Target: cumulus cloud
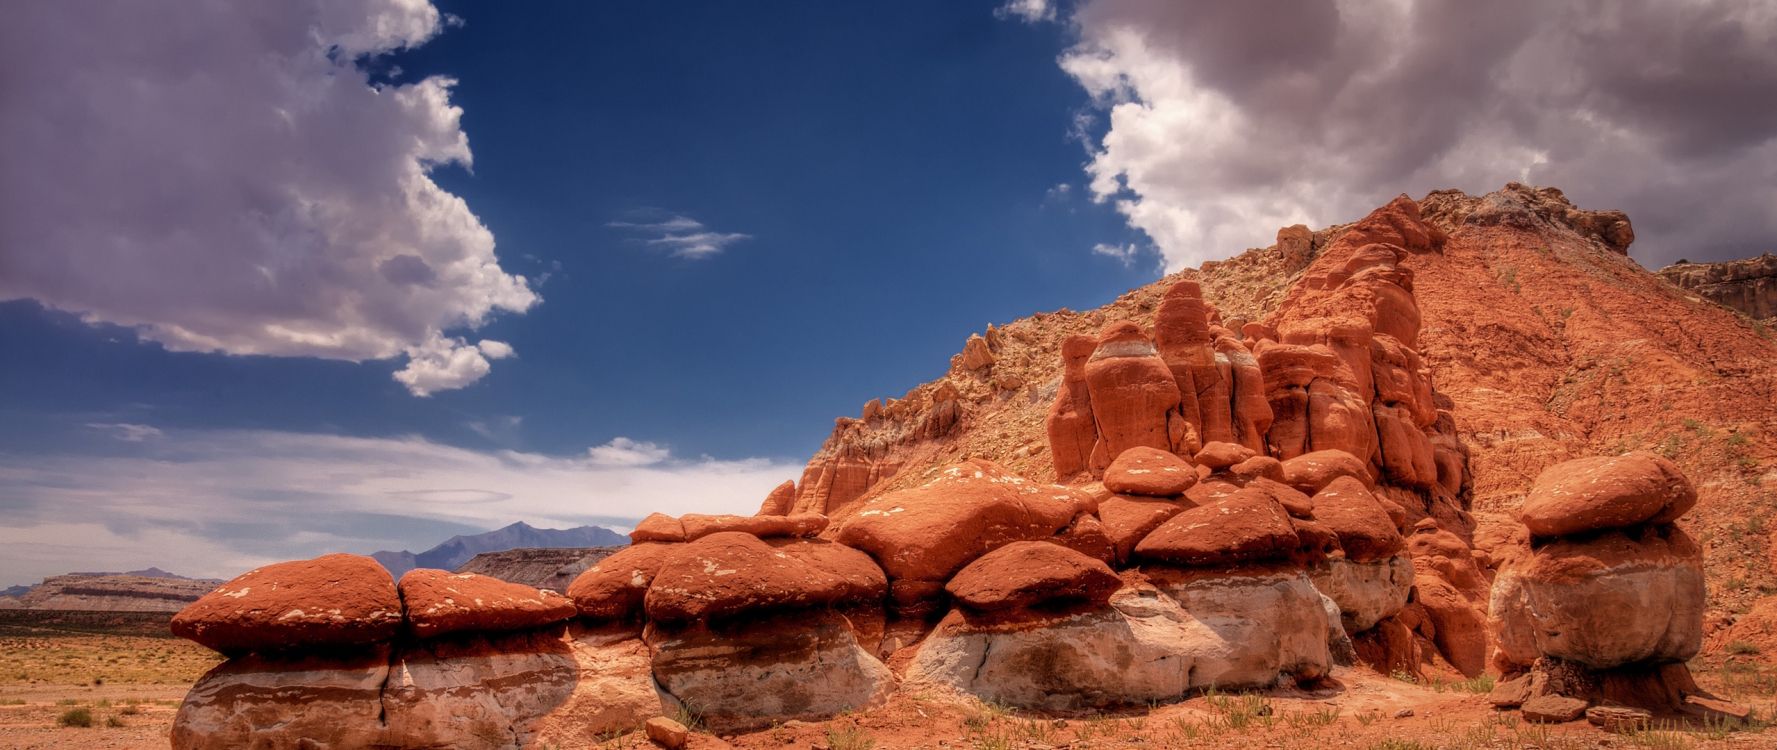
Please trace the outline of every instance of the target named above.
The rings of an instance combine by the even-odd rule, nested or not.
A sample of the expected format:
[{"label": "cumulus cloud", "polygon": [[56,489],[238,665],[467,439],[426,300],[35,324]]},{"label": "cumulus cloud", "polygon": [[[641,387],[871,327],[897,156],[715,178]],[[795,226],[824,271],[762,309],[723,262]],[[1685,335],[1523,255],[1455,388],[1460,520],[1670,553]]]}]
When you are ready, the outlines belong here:
[{"label": "cumulus cloud", "polygon": [[1482,193],[1515,179],[1560,187],[1582,207],[1624,209],[1637,225],[1636,256],[1653,266],[1677,259],[1751,255],[1777,235],[1777,230],[1777,56],[1777,6],[1751,0],[1467,3],[1459,0],[1200,3],[1087,0],[1068,19],[1078,38],[1059,63],[1090,95],[1091,107],[1075,124],[1088,130],[1090,190],[1151,238],[1171,271],[1269,243],[1276,228],[1297,222],[1318,226],[1356,218],[1393,195],[1449,187]]},{"label": "cumulus cloud", "polygon": [[693,259],[700,259],[718,254],[734,243],[751,238],[747,234],[712,231],[700,221],[681,215],[674,215],[659,221],[611,221],[606,226],[629,232],[643,244],[665,250],[672,256]]},{"label": "cumulus cloud", "polygon": [[[453,80],[436,77],[404,84],[373,84],[358,61],[424,43],[440,30],[440,13],[425,0],[308,0],[272,3],[180,3],[165,5],[73,0],[11,7],[0,30],[1,137],[9,154],[0,172],[0,299],[30,298],[94,321],[126,325],[171,350],[371,360],[434,352],[452,329],[474,329],[499,311],[523,312],[539,301],[525,279],[500,269],[493,237],[462,199],[441,189],[429,176],[437,166],[471,164],[469,144],[450,96]],[[425,390],[459,386],[486,372],[484,360],[453,378],[433,379]]]},{"label": "cumulus cloud", "polygon": [[[0,456],[0,567],[9,585],[73,570],[160,567],[187,575],[229,577],[260,563],[337,551],[365,553],[379,549],[422,549],[458,533],[476,533],[520,521],[554,529],[592,523],[624,529],[649,512],[749,513],[777,483],[800,474],[799,465],[766,459],[681,459],[649,443],[617,439],[580,457],[456,448],[419,438],[364,438],[271,431],[166,431],[158,440],[127,444],[125,452],[100,455]],[[626,451],[645,460],[612,463],[604,447]]]},{"label": "cumulus cloud", "polygon": [[487,339],[472,344],[460,338],[449,338],[435,335],[426,341],[406,349],[409,362],[392,376],[415,396],[425,397],[437,392],[465,387],[486,375],[492,369],[489,361],[514,356],[514,349],[505,342]]}]

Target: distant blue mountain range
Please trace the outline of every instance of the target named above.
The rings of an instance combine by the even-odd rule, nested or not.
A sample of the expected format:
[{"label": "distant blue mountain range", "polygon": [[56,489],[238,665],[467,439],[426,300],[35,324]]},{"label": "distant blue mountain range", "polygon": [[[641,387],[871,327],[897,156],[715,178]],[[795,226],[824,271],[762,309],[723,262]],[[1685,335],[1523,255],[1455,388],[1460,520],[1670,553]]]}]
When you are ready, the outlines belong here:
[{"label": "distant blue mountain range", "polygon": [[567,529],[538,529],[521,521],[494,531],[473,535],[459,535],[423,552],[395,551],[378,551],[371,555],[397,578],[413,568],[430,568],[454,571],[477,554],[520,548],[571,548],[620,546],[629,543],[626,536],[600,526],[584,526]]}]

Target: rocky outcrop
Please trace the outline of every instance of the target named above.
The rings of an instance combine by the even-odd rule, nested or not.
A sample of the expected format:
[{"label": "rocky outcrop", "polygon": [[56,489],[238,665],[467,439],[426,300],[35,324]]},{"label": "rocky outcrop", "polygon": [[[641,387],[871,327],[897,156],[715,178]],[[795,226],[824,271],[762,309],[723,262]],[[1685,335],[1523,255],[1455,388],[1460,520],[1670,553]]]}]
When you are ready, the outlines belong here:
[{"label": "rocky outcrop", "polygon": [[1704,298],[1757,320],[1777,320],[1777,255],[1766,253],[1757,257],[1710,263],[1693,263],[1683,260],[1659,270],[1660,277],[1678,287],[1695,293]]},{"label": "rocky outcrop", "polygon": [[1505,560],[1493,585],[1490,623],[1505,671],[1530,675],[1528,711],[1535,700],[1556,696],[1585,703],[1608,699],[1663,713],[1681,710],[1683,696],[1698,693],[1682,666],[1702,648],[1705,593],[1700,548],[1674,522],[1694,503],[1695,491],[1684,476],[1657,456],[1633,453],[1615,457],[1573,460],[1550,468],[1538,478],[1519,515],[1527,532],[1512,539],[1526,548],[1496,552]]}]

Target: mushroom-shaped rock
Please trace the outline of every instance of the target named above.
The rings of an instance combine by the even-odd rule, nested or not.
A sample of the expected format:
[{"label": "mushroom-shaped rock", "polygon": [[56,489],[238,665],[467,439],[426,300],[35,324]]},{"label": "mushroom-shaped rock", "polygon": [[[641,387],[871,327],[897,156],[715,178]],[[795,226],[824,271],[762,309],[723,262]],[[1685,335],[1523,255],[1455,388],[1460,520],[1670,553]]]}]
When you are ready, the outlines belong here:
[{"label": "mushroom-shaped rock", "polygon": [[635,544],[650,542],[686,542],[685,530],[679,518],[656,512],[649,515],[641,520],[630,534],[631,542]]},{"label": "mushroom-shaped rock", "polygon": [[601,560],[578,576],[568,588],[568,595],[582,616],[594,619],[628,619],[640,611],[646,593],[657,573],[686,545],[659,543],[644,543],[627,547]]},{"label": "mushroom-shaped rock", "polygon": [[1104,475],[1104,486],[1114,493],[1158,497],[1178,497],[1198,481],[1196,469],[1186,460],[1169,452],[1146,446],[1127,449],[1108,466]]},{"label": "mushroom-shaped rock", "polygon": [[860,587],[851,580],[811,564],[808,557],[796,555],[774,547],[752,535],[738,532],[719,532],[688,543],[663,566],[648,589],[643,603],[650,620],[677,622],[699,621],[747,612],[776,611],[857,603],[873,588],[879,598],[882,587]]},{"label": "mushroom-shaped rock", "polygon": [[1337,535],[1347,558],[1354,562],[1371,562],[1395,556],[1404,549],[1404,541],[1384,507],[1362,482],[1352,477],[1338,477],[1313,497],[1315,519],[1329,528]]},{"label": "mushroom-shaped rock", "polygon": [[489,632],[531,629],[563,621],[575,616],[576,608],[571,600],[558,594],[482,575],[421,568],[410,571],[401,578],[398,588],[410,629],[419,637],[426,638],[453,632]]},{"label": "mushroom-shaped rock", "polygon": [[1284,482],[1300,491],[1310,495],[1315,494],[1339,477],[1352,477],[1368,485],[1370,481],[1368,468],[1364,462],[1349,453],[1338,450],[1320,450],[1300,455],[1283,462]]},{"label": "mushroom-shaped rock", "polygon": [[1191,566],[1204,566],[1269,560],[1287,556],[1299,549],[1300,541],[1283,507],[1261,491],[1244,489],[1216,503],[1189,509],[1173,516],[1136,545],[1134,552],[1136,558],[1157,562]]},{"label": "mushroom-shaped rock", "polygon": [[1520,520],[1537,537],[1562,536],[1576,533],[1625,527],[1643,523],[1670,523],[1696,504],[1697,495],[1691,484],[1670,460],[1644,450],[1616,456],[1583,458],[1557,464],[1539,475],[1520,511]]},{"label": "mushroom-shaped rock", "polygon": [[1013,541],[1045,539],[1068,527],[1077,515],[1091,510],[1092,500],[1085,492],[1025,480],[988,461],[973,460],[941,470],[933,480],[919,487],[887,493],[862,501],[838,525],[834,540],[868,553],[881,565],[890,579],[941,583],[978,556]]},{"label": "mushroom-shaped rock", "polygon": [[1108,565],[1078,552],[1049,542],[1027,541],[1012,543],[988,553],[963,568],[946,586],[946,590],[965,607],[980,612],[1020,609],[1041,605],[1055,606],[1101,604],[1121,586],[1121,580]]},{"label": "mushroom-shaped rock", "polygon": [[1218,441],[1206,443],[1193,459],[1196,464],[1209,467],[1213,470],[1221,470],[1235,465],[1252,458],[1257,454],[1251,449],[1235,443]]},{"label": "mushroom-shaped rock", "polygon": [[391,640],[402,623],[401,604],[393,579],[375,559],[359,555],[331,554],[308,560],[292,561],[263,566],[228,581],[175,615],[171,623],[172,633],[226,654],[368,644]]}]

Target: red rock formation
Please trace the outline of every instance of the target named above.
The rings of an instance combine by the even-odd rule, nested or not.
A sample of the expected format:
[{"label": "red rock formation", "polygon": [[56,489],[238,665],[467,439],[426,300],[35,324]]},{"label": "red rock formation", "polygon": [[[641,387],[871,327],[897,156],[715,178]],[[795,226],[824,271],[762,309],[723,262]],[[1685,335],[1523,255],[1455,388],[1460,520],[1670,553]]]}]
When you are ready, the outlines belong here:
[{"label": "red rock formation", "polygon": [[1246,489],[1216,503],[1186,510],[1171,517],[1136,545],[1133,555],[1138,559],[1188,566],[1224,565],[1275,559],[1289,556],[1300,547],[1300,541],[1283,507],[1275,500],[1258,490]]},{"label": "red rock formation", "polygon": [[426,638],[454,632],[494,632],[532,629],[564,621],[576,615],[576,608],[571,600],[558,594],[475,574],[420,568],[405,573],[397,585],[407,625],[417,637]]},{"label": "red rock formation", "polygon": [[753,535],[737,532],[719,532],[689,543],[675,550],[651,581],[644,600],[646,614],[650,620],[672,622],[703,621],[740,614],[881,601],[887,582],[865,554],[835,545],[826,546],[830,553],[819,557],[784,554]]},{"label": "red rock formation", "polygon": [[1633,526],[1644,523],[1671,523],[1690,510],[1697,502],[1696,490],[1670,460],[1644,450],[1616,456],[1576,459],[1549,468],[1538,477],[1517,516],[1531,534],[1540,537],[1554,537]]},{"label": "red rock formation", "polygon": [[[766,516],[775,515],[788,515],[794,510],[797,494],[796,486],[794,480],[787,480],[772,490],[762,504],[758,514]],[[880,401],[873,401],[869,403],[880,407]],[[868,407],[865,413],[868,420]]]},{"label": "red rock formation", "polygon": [[921,487],[887,494],[864,501],[836,524],[835,540],[871,554],[893,581],[918,581],[938,587],[964,565],[991,550],[1014,541],[1050,538],[1068,527],[1077,516],[1092,509],[1090,496],[1066,488],[1033,482],[1011,474],[991,462],[973,461],[945,469],[935,480]]},{"label": "red rock formation", "polygon": [[626,620],[639,614],[646,594],[653,579],[683,545],[666,543],[642,543],[630,546],[600,561],[579,576],[569,587],[567,594],[584,618],[599,620]]},{"label": "red rock formation", "polygon": [[1104,485],[1109,491],[1122,494],[1162,497],[1177,497],[1184,494],[1198,479],[1196,468],[1187,460],[1162,449],[1146,447],[1136,447],[1122,452],[1104,471]]},{"label": "red rock formation", "polygon": [[1658,274],[1668,282],[1757,320],[1777,321],[1777,255],[1765,253],[1757,257],[1712,263],[1692,263],[1685,261],[1660,269]]},{"label": "red rock formation", "polygon": [[1044,541],[1026,541],[1008,544],[984,555],[963,568],[946,586],[946,590],[962,605],[977,612],[993,612],[1026,608],[1041,605],[1098,605],[1106,601],[1123,583],[1116,573],[1105,563],[1064,547]]},{"label": "red rock formation", "polygon": [[1098,475],[1112,460],[1130,448],[1147,447],[1168,451],[1173,450],[1173,436],[1168,427],[1184,423],[1170,418],[1179,409],[1180,395],[1170,369],[1158,355],[1153,343],[1136,324],[1126,322],[1109,325],[1101,332],[1096,349],[1086,365],[1086,377],[1098,439],[1088,465]]},{"label": "red rock formation", "polygon": [[1057,480],[1066,481],[1087,470],[1098,435],[1086,379],[1086,364],[1098,344],[1090,336],[1071,336],[1062,345],[1064,368],[1061,385],[1047,417],[1045,425],[1053,455]]},{"label": "red rock formation", "polygon": [[402,624],[402,606],[393,580],[381,565],[367,556],[332,554],[312,559],[266,565],[230,580],[172,617],[172,633],[226,654],[272,651],[333,645],[364,645],[393,639]]}]

